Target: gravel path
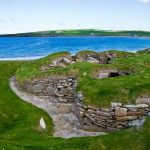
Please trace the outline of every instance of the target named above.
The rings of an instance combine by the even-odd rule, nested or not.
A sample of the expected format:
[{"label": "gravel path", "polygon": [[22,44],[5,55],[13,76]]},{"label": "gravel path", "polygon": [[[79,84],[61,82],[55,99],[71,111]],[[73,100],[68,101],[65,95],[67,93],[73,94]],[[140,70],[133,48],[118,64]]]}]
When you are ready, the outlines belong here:
[{"label": "gravel path", "polygon": [[15,83],[15,79],[13,76],[10,80],[10,86],[13,92],[19,97],[23,100],[32,104],[37,107],[42,109],[46,111],[53,120],[54,125],[54,132],[53,136],[56,137],[69,138],[76,137],[93,136],[103,135],[106,133],[102,132],[90,132],[79,129],[80,125],[78,122],[78,120],[73,113],[64,114],[60,113],[60,112],[59,108],[61,104],[59,103],[51,103],[48,98],[37,96],[32,95],[25,92],[17,88]]}]

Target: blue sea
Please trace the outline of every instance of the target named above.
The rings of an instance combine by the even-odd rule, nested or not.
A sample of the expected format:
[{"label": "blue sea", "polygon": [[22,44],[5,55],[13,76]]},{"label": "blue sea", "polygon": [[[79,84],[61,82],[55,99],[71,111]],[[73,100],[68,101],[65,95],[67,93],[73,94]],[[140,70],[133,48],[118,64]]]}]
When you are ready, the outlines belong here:
[{"label": "blue sea", "polygon": [[16,37],[0,38],[0,60],[27,59],[34,59],[46,56],[48,54],[60,51],[69,51],[73,54],[77,53],[78,51],[85,50],[94,50],[100,52],[100,51],[113,50],[121,50],[125,51],[136,52],[137,50],[141,50],[146,48],[150,48],[150,38],[144,37],[98,37],[92,36],[94,37],[89,36],[91,37]]}]

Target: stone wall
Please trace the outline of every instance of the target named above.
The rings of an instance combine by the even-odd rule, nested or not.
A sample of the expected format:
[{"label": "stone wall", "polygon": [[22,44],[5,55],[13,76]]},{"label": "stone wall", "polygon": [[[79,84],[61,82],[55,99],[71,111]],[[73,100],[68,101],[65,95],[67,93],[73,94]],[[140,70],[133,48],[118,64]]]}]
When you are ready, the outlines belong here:
[{"label": "stone wall", "polygon": [[[114,131],[131,127],[132,126],[136,126],[138,127],[142,125],[145,119],[145,117],[149,115],[150,109],[150,99],[149,97],[145,99],[145,98],[138,99],[139,104],[133,105],[123,105],[120,103],[112,103],[110,108],[106,109],[107,108],[98,108],[90,106],[85,106],[83,103],[83,95],[80,93],[77,94],[75,91],[75,88],[77,84],[76,78],[72,77],[57,78],[51,77],[47,77],[49,78],[37,79],[32,81],[28,81],[18,87],[25,91],[34,95],[40,96],[44,96],[48,97],[50,102],[55,103],[61,103],[61,112],[66,113],[70,113],[70,111],[77,117],[80,124],[80,128],[84,130],[91,131],[103,131],[107,132]],[[69,106],[70,108],[67,107]]]},{"label": "stone wall", "polygon": [[80,111],[80,116],[81,128],[85,130],[92,131],[103,131],[107,132],[114,131],[131,127],[132,126],[140,127],[144,123],[145,119],[145,117],[149,115],[150,109],[149,105],[145,104],[129,105],[123,105],[119,103],[112,103],[112,105],[109,109],[103,108],[97,108],[90,106],[88,106],[88,107],[80,103],[77,103],[77,105]]},{"label": "stone wall", "polygon": [[73,77],[59,78],[50,77],[46,78],[38,79],[30,81],[26,81],[23,85],[19,85],[20,88],[25,91],[31,94],[33,94],[39,96],[45,96],[49,97],[50,101],[53,102],[60,102],[67,103],[74,102],[76,96],[75,91],[76,83],[77,85],[75,78]]}]

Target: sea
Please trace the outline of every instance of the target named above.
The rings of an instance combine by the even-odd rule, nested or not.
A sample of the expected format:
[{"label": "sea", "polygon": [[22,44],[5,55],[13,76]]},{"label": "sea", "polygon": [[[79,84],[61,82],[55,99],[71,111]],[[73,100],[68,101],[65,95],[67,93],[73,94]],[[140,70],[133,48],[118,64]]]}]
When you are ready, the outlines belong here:
[{"label": "sea", "polygon": [[110,50],[118,50],[130,52],[134,52],[148,48],[150,48],[150,38],[148,37],[110,37],[90,36],[81,36],[79,37],[1,37],[0,40],[0,60],[21,60],[36,59],[49,55],[49,54],[61,51],[68,51],[73,54],[74,54],[82,50],[91,50],[99,52]]}]

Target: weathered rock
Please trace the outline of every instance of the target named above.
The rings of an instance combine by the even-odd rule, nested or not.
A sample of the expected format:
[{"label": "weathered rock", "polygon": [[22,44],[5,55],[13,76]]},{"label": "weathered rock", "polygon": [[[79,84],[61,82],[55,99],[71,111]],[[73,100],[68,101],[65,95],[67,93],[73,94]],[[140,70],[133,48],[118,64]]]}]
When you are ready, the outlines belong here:
[{"label": "weathered rock", "polygon": [[64,64],[65,63],[67,65],[68,65],[72,62],[67,58],[65,56],[62,60]]},{"label": "weathered rock", "polygon": [[115,116],[121,117],[126,116],[127,116],[127,110],[128,109],[124,108],[117,107],[115,110]]},{"label": "weathered rock", "polygon": [[99,111],[95,111],[97,112],[95,113],[101,116],[102,116],[106,117],[104,116],[108,117],[112,115],[111,114],[106,112]]},{"label": "weathered rock", "polygon": [[122,117],[116,117],[116,120],[121,121],[126,121],[133,120],[137,119],[137,116],[126,116]]},{"label": "weathered rock", "polygon": [[86,61],[90,63],[99,64],[99,60],[96,59],[92,57],[88,57]]},{"label": "weathered rock", "polygon": [[102,79],[105,78],[111,77],[115,77],[120,75],[118,71],[116,70],[106,69],[108,70],[104,69],[106,70],[101,70],[98,76],[98,78]]},{"label": "weathered rock", "polygon": [[97,121],[96,120],[86,113],[85,112],[85,116],[93,122]]},{"label": "weathered rock", "polygon": [[134,121],[129,122],[129,126],[136,126],[137,128],[141,127],[144,123],[145,122],[145,118],[141,118],[143,119],[132,120]]},{"label": "weathered rock", "polygon": [[87,113],[94,114],[96,112],[91,109],[89,109],[88,108]]},{"label": "weathered rock", "polygon": [[128,112],[128,116],[142,116],[144,114],[144,110],[139,110],[141,111],[130,111]]},{"label": "weathered rock", "polygon": [[111,106],[112,108],[121,107],[122,105],[122,103],[119,103],[111,102]]},{"label": "weathered rock", "polygon": [[92,106],[88,106],[88,109],[94,110],[94,111],[98,110],[98,109]]},{"label": "weathered rock", "polygon": [[139,104],[135,105],[125,105],[126,108],[148,108],[148,105],[146,104]]},{"label": "weathered rock", "polygon": [[40,121],[40,127],[45,130],[46,128],[46,124],[43,118],[41,118]]}]

